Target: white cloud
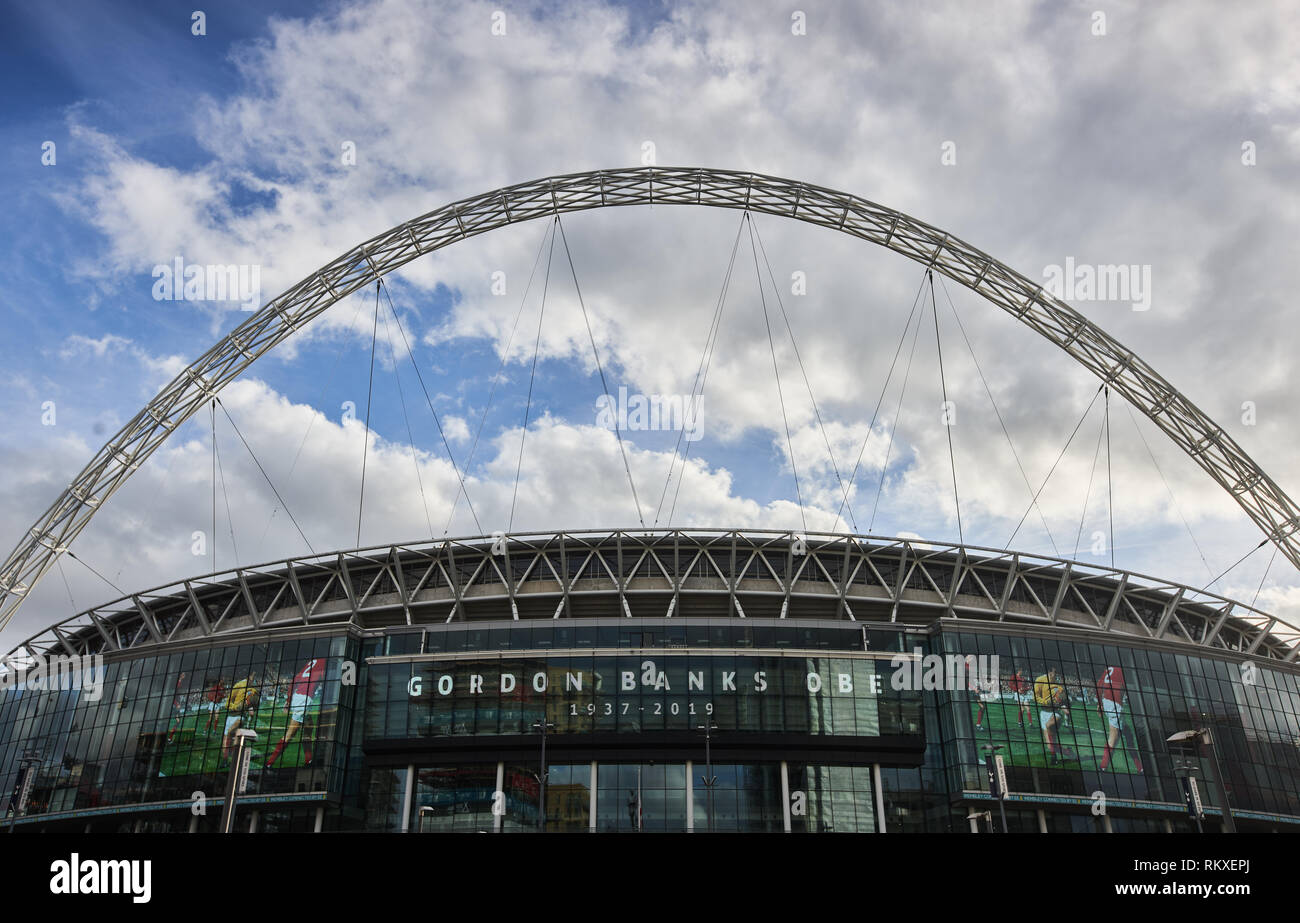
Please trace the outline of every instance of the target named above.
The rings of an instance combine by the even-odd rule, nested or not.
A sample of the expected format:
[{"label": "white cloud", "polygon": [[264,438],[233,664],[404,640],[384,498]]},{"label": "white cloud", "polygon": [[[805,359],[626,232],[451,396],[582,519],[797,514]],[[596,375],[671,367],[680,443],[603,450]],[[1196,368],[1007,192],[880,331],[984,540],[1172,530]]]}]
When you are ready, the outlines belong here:
[{"label": "white cloud", "polygon": [[[1231,431],[1282,485],[1300,484],[1300,436],[1292,426],[1294,342],[1287,296],[1300,282],[1290,248],[1300,224],[1294,196],[1298,22],[1264,6],[1229,10],[1192,3],[1162,12],[1158,30],[1138,7],[1116,6],[1106,38],[1094,38],[1078,9],[1012,5],[993,13],[969,4],[812,10],[804,38],[760,4],[685,2],[646,27],[624,8],[592,3],[512,7],[508,38],[491,36],[487,5],[462,5],[414,15],[406,3],[382,0],[269,23],[266,39],[237,49],[238,93],[202,101],[190,131],[206,156],[183,170],[72,113],[72,136],[98,166],[61,201],[103,235],[104,247],[73,270],[131,306],[130,335],[70,336],[43,350],[101,386],[84,390],[105,415],[123,417],[183,366],[181,357],[151,355],[148,270],[169,260],[260,265],[264,296],[274,295],[364,238],[462,196],[549,174],[638,163],[643,141],[655,142],[660,163],[713,165],[785,175],[855,192],[949,229],[1030,274],[1063,259],[1152,264],[1156,298],[1150,313],[1080,305]],[[768,287],[765,323],[747,235],[741,242],[706,391],[706,440],[688,468],[677,509],[696,524],[790,527],[800,524],[766,331],[770,322],[811,528],[828,528],[842,499],[785,325],[786,310],[843,478],[849,475],[920,279],[917,265],[824,230],[765,216],[757,218],[782,301]],[[642,393],[690,393],[741,215],[737,212],[657,208],[595,210],[563,222],[607,376]],[[463,345],[504,347],[523,304],[505,375],[518,387],[531,356],[545,255],[527,304],[521,300],[546,225],[534,221],[418,259],[393,278],[394,297],[423,364],[449,365]],[[1118,401],[1112,407],[1118,563],[1193,581],[1232,563],[1258,534],[1221,490],[1146,423],[1142,426],[1179,504],[1176,510]],[[900,420],[874,528],[956,538],[956,520],[931,325],[921,330],[902,411],[896,401],[909,354],[904,348],[850,497],[859,529],[870,520],[891,425]],[[187,553],[190,530],[210,527],[210,462],[197,423],[176,435],[82,536],[87,558],[134,587],[202,569]],[[949,284],[1032,489],[1040,485],[1098,383],[1032,333]],[[316,544],[353,545],[361,426],[319,419],[291,478],[288,469],[312,410],[250,380],[224,397]],[[544,416],[530,429],[515,524],[530,528],[632,524],[630,495],[613,435],[577,417]],[[988,545],[1006,541],[1030,497],[940,290],[938,297],[965,535]],[[421,482],[397,433],[376,440],[368,460],[365,542],[441,532],[458,483],[439,453],[417,453]],[[37,435],[43,455],[7,446],[6,521],[29,521],[99,444],[85,428]],[[1109,523],[1093,464],[1095,413],[1039,498],[1061,554]],[[303,545],[282,513],[269,525],[266,486],[234,441],[222,448],[242,555],[278,557]],[[594,372],[587,330],[560,246],[549,283],[540,354]],[[469,487],[484,529],[509,517],[519,430],[488,427]],[[365,340],[361,295],[328,312],[262,362],[307,382],[320,370],[294,365],[311,339]],[[630,438],[629,461],[653,506],[669,457]],[[231,324],[227,309],[211,305],[194,319],[193,356]],[[477,432],[477,411],[468,398],[443,420],[457,447]],[[1236,157],[1243,134],[1257,139],[1271,164],[1247,172]],[[1040,552],[1053,548],[1033,511],[1016,539]],[[1295,570],[1277,565],[1271,599],[1287,606]],[[23,407],[55,385],[34,378],[12,394]],[[1258,427],[1238,425],[1241,401],[1258,403]],[[957,167],[938,164],[942,141],[957,143]],[[788,291],[794,270],[806,273],[808,295]],[[463,399],[453,383],[432,380],[433,393]],[[356,143],[356,166],[340,163],[342,142]],[[257,196],[262,205],[234,209],[236,191]],[[490,292],[496,270],[506,272],[507,295]],[[462,501],[454,532],[474,528]],[[1200,551],[1186,538],[1183,516],[1202,540]],[[45,594],[44,617],[66,604]],[[1087,517],[1081,495],[1094,477]]]}]

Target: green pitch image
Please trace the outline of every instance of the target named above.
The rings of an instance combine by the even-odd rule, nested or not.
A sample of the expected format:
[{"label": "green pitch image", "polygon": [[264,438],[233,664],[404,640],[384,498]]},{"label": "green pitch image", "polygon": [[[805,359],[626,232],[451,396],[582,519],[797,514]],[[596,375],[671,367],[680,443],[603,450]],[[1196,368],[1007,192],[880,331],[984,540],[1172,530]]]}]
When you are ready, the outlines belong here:
[{"label": "green pitch image", "polygon": [[[177,723],[175,718],[168,728],[172,738],[165,746],[159,764],[159,777],[166,777],[224,772],[230,767],[221,754],[222,737],[229,713],[220,708],[212,721],[212,713],[207,711],[188,713]],[[260,768],[287,730],[290,718],[285,710],[277,709],[273,712],[259,710],[255,716],[245,715],[240,728],[255,730],[259,736],[253,745],[252,767]],[[303,748],[313,749],[320,716],[320,705],[313,705],[307,708],[303,725],[292,740],[283,750],[271,770],[301,768],[306,762]]]},{"label": "green pitch image", "polygon": [[[1019,703],[996,701],[984,703],[983,730],[974,729],[977,746],[989,739],[1004,746],[1001,752],[1007,765],[1016,766],[1098,769],[1105,748],[1110,727],[1105,717],[1083,702],[1070,705],[1068,718],[1063,718],[1052,730],[1057,743],[1075,754],[1069,758],[1054,759],[1044,742],[1041,726],[1041,709],[1036,705],[1030,705],[1023,727],[1017,723],[1021,718]],[[1139,759],[1121,733],[1116,743],[1107,771],[1119,773],[1138,773],[1133,757]],[[980,703],[974,700],[970,706],[972,728],[978,715]]]}]

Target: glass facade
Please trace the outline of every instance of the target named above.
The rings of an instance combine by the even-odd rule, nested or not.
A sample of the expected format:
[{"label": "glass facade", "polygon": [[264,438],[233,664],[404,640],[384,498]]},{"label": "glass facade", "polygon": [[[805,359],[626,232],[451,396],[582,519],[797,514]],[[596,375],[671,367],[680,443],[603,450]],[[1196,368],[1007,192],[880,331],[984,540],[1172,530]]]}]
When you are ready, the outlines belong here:
[{"label": "glass facade", "polygon": [[[986,746],[997,746],[1004,759],[1010,791],[1090,797],[1099,791],[1111,800],[1181,804],[1183,800],[1183,779],[1190,771],[1208,808],[1220,808],[1216,762],[1233,809],[1279,815],[1300,815],[1300,675],[1270,665],[1229,661],[1141,647],[965,632],[945,632],[942,647],[946,654],[997,656],[996,676],[979,688],[937,693],[941,712],[948,717],[940,732],[948,758],[949,787],[955,791],[988,789],[982,762]],[[1209,729],[1214,750],[1194,743],[1168,743],[1171,734],[1201,728]]]},{"label": "glass facade", "polygon": [[102,670],[68,676],[68,682],[21,682],[0,692],[0,787],[7,794],[15,788],[23,755],[37,757],[26,810],[27,815],[58,814],[144,803],[180,803],[186,805],[220,799],[230,766],[236,732],[243,729],[256,732],[246,797],[275,793],[323,793],[344,788],[355,688],[342,682],[341,667],[349,651],[356,658],[356,643],[341,637],[318,637],[207,648],[104,662]]},{"label": "glass facade", "polygon": [[[276,639],[112,657],[99,676],[63,686],[26,682],[0,687],[0,799],[11,804],[26,757],[35,764],[21,830],[212,830],[216,824],[236,730],[258,733],[239,828],[265,831],[554,832],[964,832],[1001,823],[982,760],[992,751],[1003,756],[1008,783],[1007,824],[1012,831],[1149,832],[1191,829],[1183,807],[1184,777],[1195,778],[1213,830],[1218,823],[1220,773],[1240,829],[1300,831],[1300,667],[1145,643],[1068,639],[969,623],[921,628],[683,617],[672,619],[502,621],[364,632],[275,632]],[[1208,728],[1215,748],[1167,742],[1175,732]],[[990,667],[952,681],[955,663]],[[215,803],[205,814],[191,810],[198,796]],[[931,684],[930,662],[943,664]]]}]

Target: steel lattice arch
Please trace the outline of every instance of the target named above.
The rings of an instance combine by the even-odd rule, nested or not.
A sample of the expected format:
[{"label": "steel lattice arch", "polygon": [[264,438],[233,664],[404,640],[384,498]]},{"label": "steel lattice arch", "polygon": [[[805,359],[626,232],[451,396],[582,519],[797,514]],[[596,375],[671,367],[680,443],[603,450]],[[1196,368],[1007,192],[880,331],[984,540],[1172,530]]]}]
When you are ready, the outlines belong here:
[{"label": "steel lattice arch", "polygon": [[1080,562],[960,545],[852,535],[692,529],[685,530],[549,532],[387,545],[292,559],[185,580],[119,599],[61,621],[11,650],[12,659],[142,653],[155,646],[234,641],[242,636],[330,628],[363,633],[452,622],[599,618],[685,618],[814,619],[924,627],[942,619],[1021,631],[1035,626],[1055,633],[1106,632],[1119,639],[1199,647],[1225,654],[1296,663],[1300,629],[1242,603],[1175,583]]},{"label": "steel lattice arch", "polygon": [[1144,413],[1233,498],[1295,567],[1300,568],[1300,507],[1217,425],[1137,355],[1035,282],[951,234],[902,213],[849,194],[797,181],[752,173],[696,168],[645,167],[573,173],[514,185],[455,202],[393,228],[358,245],[269,302],[185,369],[103,446],[0,564],[0,630],[95,514],[170,434],[252,363],[339,300],[422,255],[509,224],[587,209],[646,204],[712,206],[781,216],[829,228],[893,250],[973,290],[1056,345]]}]

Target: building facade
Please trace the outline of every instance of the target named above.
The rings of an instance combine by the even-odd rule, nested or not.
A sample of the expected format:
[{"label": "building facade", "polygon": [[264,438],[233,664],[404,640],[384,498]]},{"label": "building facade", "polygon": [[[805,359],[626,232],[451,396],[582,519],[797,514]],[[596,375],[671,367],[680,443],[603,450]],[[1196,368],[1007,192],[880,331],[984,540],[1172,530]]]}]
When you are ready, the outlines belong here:
[{"label": "building facade", "polygon": [[[1273,616],[1189,588],[1076,562],[965,547],[853,536],[695,530],[542,534],[401,545],[295,560],[182,582],[76,615],[14,649],[0,696],[0,792],[26,793],[24,813],[3,817],[19,831],[215,830],[237,730],[256,732],[247,791],[239,800],[238,829],[262,831],[515,832],[964,832],[1001,824],[1025,832],[1156,832],[1193,829],[1185,803],[1190,776],[1203,803],[1205,827],[1220,828],[1225,791],[1237,830],[1300,831],[1300,672],[1290,628]],[[994,751],[1004,760],[1008,798],[993,802],[984,760]],[[1168,738],[1203,729],[1213,746]]]}]

